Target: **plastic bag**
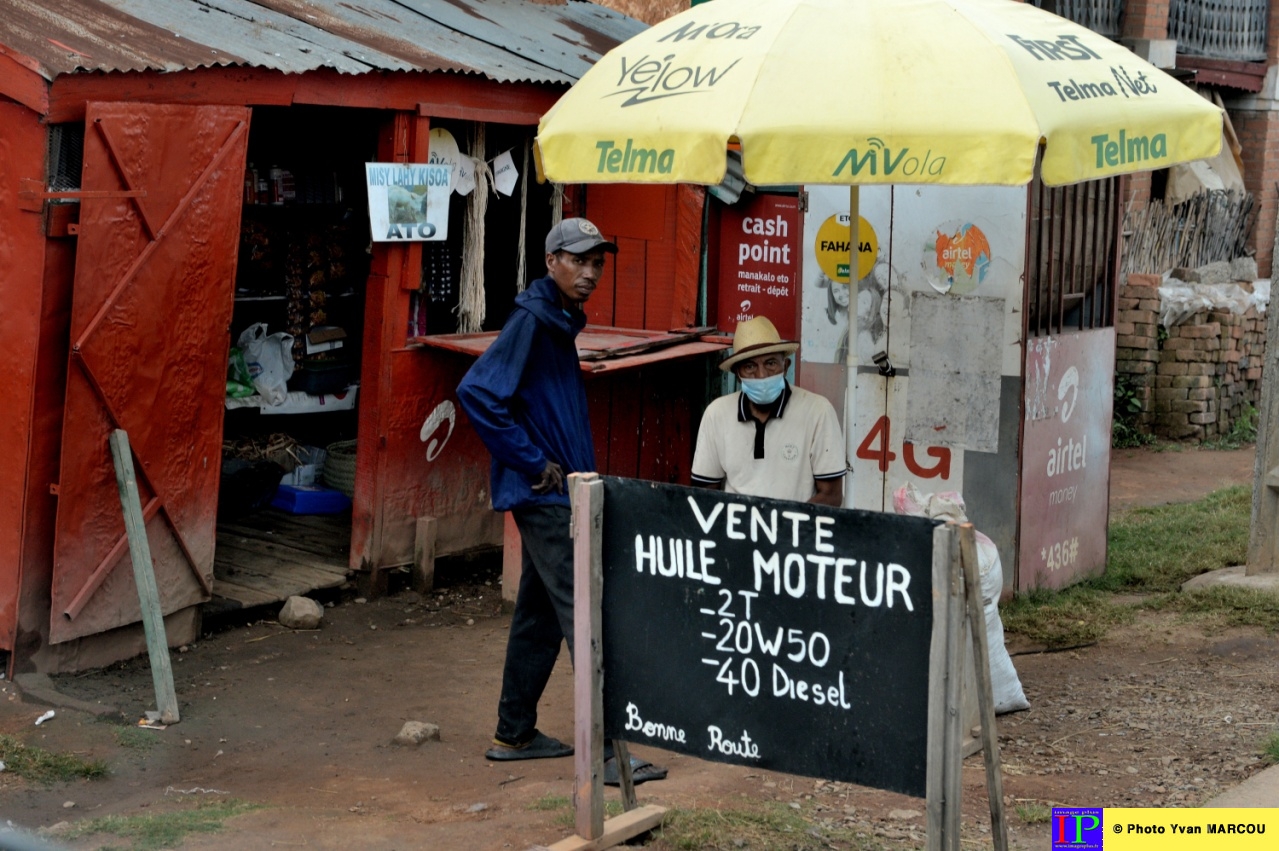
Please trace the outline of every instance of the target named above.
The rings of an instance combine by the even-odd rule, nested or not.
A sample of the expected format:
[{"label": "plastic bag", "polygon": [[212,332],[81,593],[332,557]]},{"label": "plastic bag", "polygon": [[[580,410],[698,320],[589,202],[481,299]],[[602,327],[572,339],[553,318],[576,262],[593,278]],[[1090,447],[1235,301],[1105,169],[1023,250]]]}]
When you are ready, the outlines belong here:
[{"label": "plastic bag", "polygon": [[293,336],[280,332],[268,335],[266,323],[258,323],[249,327],[241,334],[238,342],[254,387],[270,406],[283,404],[287,395],[287,381],[293,372],[294,364],[292,356]]},{"label": "plastic bag", "polygon": [[[1027,709],[1029,705],[1015,669],[1004,642],[1004,633],[998,605],[1003,588],[1002,566],[997,547],[989,537],[978,531],[975,535],[977,547],[980,588],[986,624],[992,691],[996,715]],[[894,510],[900,514],[928,517],[960,523],[967,522],[963,497],[957,492],[941,492],[922,495],[913,484],[908,483],[894,491]]]},{"label": "plastic bag", "polygon": [[257,392],[252,383],[252,377],[244,358],[243,351],[238,347],[231,347],[229,355],[226,385],[226,395],[231,398],[243,398],[253,395]]}]

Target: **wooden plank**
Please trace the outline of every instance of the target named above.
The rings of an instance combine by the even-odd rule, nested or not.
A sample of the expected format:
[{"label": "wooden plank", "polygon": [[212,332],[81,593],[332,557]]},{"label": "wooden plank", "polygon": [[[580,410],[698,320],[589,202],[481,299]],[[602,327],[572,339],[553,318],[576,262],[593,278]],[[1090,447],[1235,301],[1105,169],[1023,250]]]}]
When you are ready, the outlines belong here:
[{"label": "wooden plank", "polygon": [[215,560],[215,576],[219,573],[228,578],[239,577],[238,581],[246,581],[245,577],[259,577],[266,582],[275,584],[283,583],[289,586],[307,585],[309,590],[315,588],[337,587],[347,580],[345,573],[325,569],[319,566],[303,563],[287,562],[264,559],[255,553],[241,551],[228,554]]},{"label": "wooden plank", "polygon": [[268,572],[276,565],[297,565],[338,575],[346,576],[349,571],[347,565],[333,558],[328,558],[304,551],[299,551],[289,547],[247,538],[223,538],[217,545],[214,561],[223,561],[230,560],[246,566],[257,565]]},{"label": "wooden plank", "polygon": [[603,832],[597,839],[591,840],[576,835],[559,841],[548,847],[548,851],[600,851],[611,848],[660,825],[664,819],[666,808],[654,805],[646,805],[603,822]]},{"label": "wooden plank", "polygon": [[1003,803],[1003,794],[988,646],[985,615],[982,598],[974,528],[971,523],[960,525],[960,545],[968,618],[974,641],[975,659],[974,663],[981,720],[981,733],[992,827],[992,837],[995,851],[1008,851],[1007,823]]},{"label": "wooden plank", "polygon": [[276,578],[237,573],[225,578],[215,578],[216,593],[222,596],[242,599],[234,593],[236,588],[253,590],[252,601],[245,600],[246,605],[258,605],[282,602],[295,595],[301,596],[322,586],[318,583],[297,576]]},{"label": "wooden plank", "polygon": [[331,540],[326,544],[322,539],[324,533],[319,531],[309,540],[306,534],[288,531],[273,533],[269,531],[249,529],[230,530],[222,528],[218,537],[218,545],[235,544],[243,548],[268,553],[280,552],[283,557],[291,557],[302,561],[328,564],[345,568],[347,564],[347,548]]},{"label": "wooden plank", "polygon": [[124,517],[135,581],[137,588],[160,720],[166,724],[176,723],[180,720],[164,623],[151,557],[127,433],[117,428],[111,434],[109,440]]},{"label": "wooden plank", "polygon": [[281,601],[276,595],[248,586],[238,584],[230,581],[218,580],[215,586],[215,598],[219,597],[237,602],[246,607],[265,605]]},{"label": "wooden plank", "polygon": [[[620,236],[616,239],[619,251],[615,256],[616,284],[614,293],[613,324],[622,327],[644,328],[647,296],[646,257],[646,242],[637,239]],[[660,316],[660,323],[665,325],[669,317],[669,310]]]},{"label": "wooden plank", "polygon": [[469,75],[440,72],[345,74],[327,68],[293,74],[262,68],[211,67],[180,72],[138,71],[123,75],[68,74],[59,76],[52,84],[47,109],[50,123],[83,120],[87,101],[118,101],[246,105],[278,105],[305,104],[398,110],[441,117],[473,118],[477,114],[501,115],[504,123],[535,125],[560,96],[564,87],[522,82],[497,83]]},{"label": "wooden plank", "polygon": [[256,542],[264,547],[275,546],[285,551],[308,556],[335,565],[346,566],[348,562],[349,538],[338,538],[330,536],[319,530],[309,535],[297,531],[285,530],[278,532],[247,527],[234,527],[218,526],[218,544],[231,541]]},{"label": "wooden plank", "polygon": [[569,476],[572,517],[571,528],[574,558],[574,616],[575,804],[577,834],[593,841],[604,835],[603,760],[603,680],[601,610],[602,588],[602,520],[604,484],[595,473],[574,473]]},{"label": "wooden plank", "polygon": [[412,588],[419,593],[426,593],[434,589],[434,581],[437,527],[437,519],[433,517],[421,517],[417,519],[415,531],[414,559],[412,571]]}]

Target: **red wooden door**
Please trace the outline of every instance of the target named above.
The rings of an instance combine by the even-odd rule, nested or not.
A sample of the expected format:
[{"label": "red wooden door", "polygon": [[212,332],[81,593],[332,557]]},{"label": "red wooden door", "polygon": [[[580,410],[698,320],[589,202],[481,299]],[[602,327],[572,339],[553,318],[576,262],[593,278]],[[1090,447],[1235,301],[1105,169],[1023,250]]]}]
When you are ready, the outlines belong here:
[{"label": "red wooden door", "polygon": [[53,572],[50,640],[56,643],[136,622],[140,615],[108,440],[111,429],[122,428],[129,434],[163,612],[167,614],[208,599],[211,587],[229,326],[232,309],[249,110],[241,107],[90,103],[86,115],[82,199],[70,328],[71,360],[68,372]]}]

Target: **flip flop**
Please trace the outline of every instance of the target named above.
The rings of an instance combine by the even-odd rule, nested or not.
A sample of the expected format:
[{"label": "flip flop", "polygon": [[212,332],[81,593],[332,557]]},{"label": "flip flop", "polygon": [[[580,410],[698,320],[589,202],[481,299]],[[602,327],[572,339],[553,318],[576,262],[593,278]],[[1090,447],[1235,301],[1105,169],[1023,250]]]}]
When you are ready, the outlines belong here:
[{"label": "flip flop", "polygon": [[488,760],[503,761],[566,757],[574,754],[573,746],[559,741],[540,732],[535,732],[534,736],[528,743],[518,746],[507,745],[495,741],[495,745],[484,753]]},{"label": "flip flop", "polygon": [[[632,756],[630,760],[633,784],[637,785],[652,780],[658,780],[666,778],[668,770],[645,760]],[[616,757],[611,757],[604,762],[604,784],[611,786],[620,786],[620,773]]]}]

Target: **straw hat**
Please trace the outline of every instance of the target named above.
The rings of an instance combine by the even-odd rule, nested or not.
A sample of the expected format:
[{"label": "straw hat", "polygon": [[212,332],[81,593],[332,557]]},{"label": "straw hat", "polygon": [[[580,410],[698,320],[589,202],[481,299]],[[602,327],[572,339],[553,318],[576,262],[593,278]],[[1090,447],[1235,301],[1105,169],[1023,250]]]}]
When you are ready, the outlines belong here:
[{"label": "straw hat", "polygon": [[797,341],[783,341],[773,323],[767,317],[758,316],[737,325],[734,335],[733,354],[720,363],[720,369],[728,372],[741,361],[763,355],[777,353],[792,354],[800,347]]}]

